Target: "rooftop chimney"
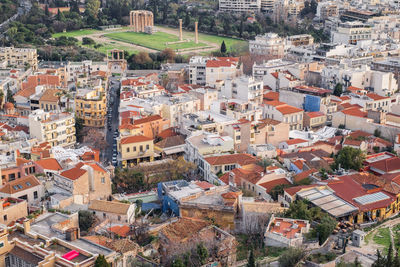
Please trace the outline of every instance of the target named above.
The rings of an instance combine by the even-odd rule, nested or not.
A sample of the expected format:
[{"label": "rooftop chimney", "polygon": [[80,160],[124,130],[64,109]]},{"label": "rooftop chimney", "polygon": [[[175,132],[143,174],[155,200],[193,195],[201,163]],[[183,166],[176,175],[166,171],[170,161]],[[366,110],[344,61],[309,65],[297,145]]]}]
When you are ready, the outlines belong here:
[{"label": "rooftop chimney", "polygon": [[235,178],[235,174],[232,172],[230,172],[229,175],[229,185],[235,187],[236,187]]}]

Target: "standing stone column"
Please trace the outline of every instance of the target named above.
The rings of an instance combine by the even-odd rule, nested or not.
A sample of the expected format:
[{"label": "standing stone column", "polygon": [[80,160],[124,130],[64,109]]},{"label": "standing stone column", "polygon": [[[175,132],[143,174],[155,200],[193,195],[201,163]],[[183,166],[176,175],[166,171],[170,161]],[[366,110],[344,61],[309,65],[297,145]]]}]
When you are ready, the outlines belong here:
[{"label": "standing stone column", "polygon": [[179,19],[179,40],[182,41],[183,41],[182,26],[182,19]]},{"label": "standing stone column", "polygon": [[195,43],[198,44],[198,21],[195,21]]}]

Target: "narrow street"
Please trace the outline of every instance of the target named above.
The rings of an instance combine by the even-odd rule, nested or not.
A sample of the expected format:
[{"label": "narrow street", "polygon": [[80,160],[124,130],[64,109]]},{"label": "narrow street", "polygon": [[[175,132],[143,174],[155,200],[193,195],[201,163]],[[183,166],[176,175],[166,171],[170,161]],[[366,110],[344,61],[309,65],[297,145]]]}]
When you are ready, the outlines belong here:
[{"label": "narrow street", "polygon": [[[119,114],[118,110],[119,106],[119,101],[118,92],[120,88],[120,80],[119,82],[120,77],[110,77],[110,85],[108,94],[108,102],[110,102],[112,97],[114,101],[112,105],[108,107],[108,113],[111,106],[112,111],[111,114],[111,120],[107,113],[107,121],[105,129],[106,133],[106,139],[108,146],[104,153],[103,158],[106,163],[112,162],[112,159],[114,148],[116,148],[115,142],[114,133],[118,128],[119,124]],[[107,126],[111,125],[111,129]]]}]

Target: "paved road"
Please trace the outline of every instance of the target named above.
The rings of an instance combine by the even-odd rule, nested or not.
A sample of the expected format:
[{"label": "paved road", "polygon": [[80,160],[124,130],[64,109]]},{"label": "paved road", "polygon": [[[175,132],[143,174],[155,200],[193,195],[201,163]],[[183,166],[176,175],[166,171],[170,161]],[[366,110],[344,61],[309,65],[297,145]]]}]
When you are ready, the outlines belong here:
[{"label": "paved road", "polygon": [[[119,114],[118,110],[119,106],[119,99],[117,96],[117,92],[119,91],[120,85],[120,78],[115,77],[111,77],[110,80],[111,84],[109,88],[108,102],[112,98],[110,97],[114,97],[114,101],[111,107],[112,109],[112,113],[111,120],[108,119],[108,114],[107,117],[107,126],[105,127],[106,135],[106,140],[108,144],[108,146],[105,152],[104,153],[104,161],[106,162],[110,162],[112,161],[113,149],[114,149],[113,145],[115,141],[114,134],[115,130],[117,130],[119,125]],[[109,130],[108,125],[111,125],[111,130]]]}]

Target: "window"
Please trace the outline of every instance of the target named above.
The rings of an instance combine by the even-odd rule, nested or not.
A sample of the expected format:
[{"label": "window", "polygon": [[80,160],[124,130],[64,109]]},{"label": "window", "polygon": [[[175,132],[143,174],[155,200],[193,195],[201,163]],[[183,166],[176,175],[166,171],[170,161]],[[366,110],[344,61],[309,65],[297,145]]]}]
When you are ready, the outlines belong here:
[{"label": "window", "polygon": [[103,218],[106,218],[106,213],[103,213]]},{"label": "window", "polygon": [[118,221],[122,220],[121,219],[121,216],[119,214],[118,216]]},{"label": "window", "polygon": [[149,149],[149,145],[147,143],[146,147],[147,151]]},{"label": "window", "polygon": [[7,221],[7,215],[4,215],[3,218],[4,221]]},{"label": "window", "polygon": [[[11,173],[13,174],[9,174],[9,181],[11,181],[15,180],[15,173]],[[26,168],[25,171],[27,171]]]},{"label": "window", "polygon": [[0,248],[4,247],[4,242],[0,242]]},{"label": "window", "polygon": [[127,147],[126,152],[129,153],[130,152],[130,148],[128,147]]},{"label": "window", "polygon": [[105,177],[101,177],[101,183],[104,184],[105,182]]},{"label": "window", "polygon": [[37,199],[38,197],[38,192],[36,191],[34,191],[34,199]]},{"label": "window", "polygon": [[144,146],[140,145],[140,152],[143,152],[143,147]]}]

